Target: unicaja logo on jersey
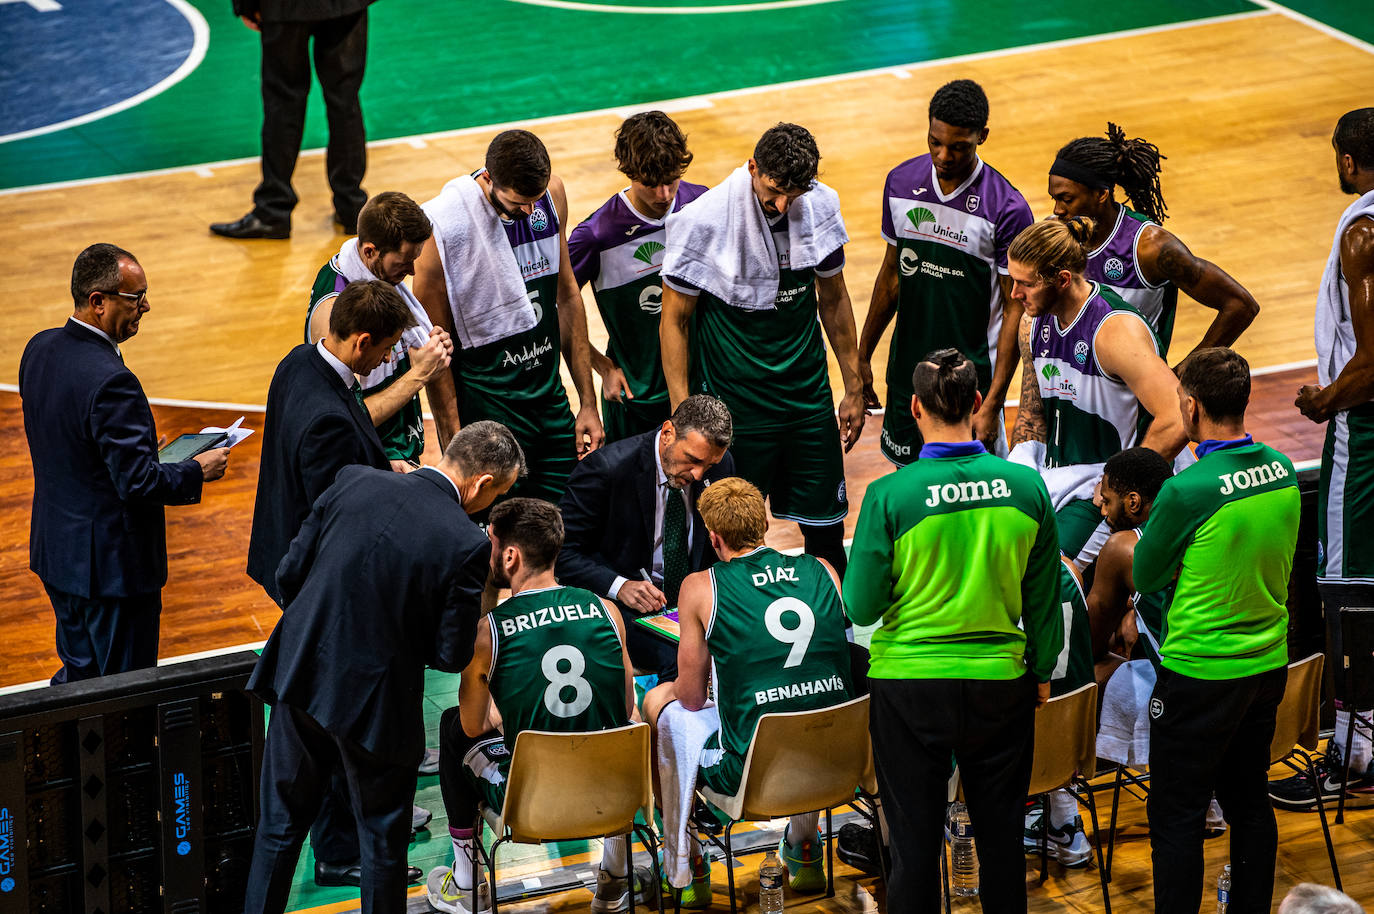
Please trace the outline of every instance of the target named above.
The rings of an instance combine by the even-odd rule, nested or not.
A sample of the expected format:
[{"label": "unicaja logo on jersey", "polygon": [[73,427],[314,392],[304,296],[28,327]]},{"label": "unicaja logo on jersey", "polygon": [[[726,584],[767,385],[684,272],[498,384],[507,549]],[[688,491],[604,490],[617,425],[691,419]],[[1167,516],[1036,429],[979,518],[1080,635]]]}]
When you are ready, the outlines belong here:
[{"label": "unicaja logo on jersey", "polygon": [[914,229],[919,231],[922,225],[928,223],[933,224],[937,221],[933,212],[923,207],[916,207],[907,211],[906,214]]},{"label": "unicaja logo on jersey", "polygon": [[664,250],[665,246],[661,243],[656,241],[648,241],[638,246],[632,255],[634,258],[652,266],[654,265],[654,254]]},{"label": "unicaja logo on jersey", "polygon": [[[941,225],[932,211],[924,207],[915,207],[907,211],[907,217],[917,234],[927,234],[942,238],[959,245],[965,245],[969,243],[969,238],[962,230]],[[927,232],[922,230],[922,225],[930,224],[930,228]]]},{"label": "unicaja logo on jersey", "polygon": [[528,217],[529,224],[534,231],[542,231],[548,227],[548,218],[546,212],[540,207],[536,206]]},{"label": "unicaja logo on jersey", "polygon": [[1043,365],[1041,372],[1043,377],[1052,382],[1054,378],[1061,376],[1062,372],[1056,365],[1050,364]]},{"label": "unicaja logo on jersey", "polygon": [[908,277],[913,276],[918,272],[919,266],[919,259],[916,253],[910,249],[903,249],[899,255],[899,270],[901,274]]},{"label": "unicaja logo on jersey", "polygon": [[1107,279],[1113,281],[1118,281],[1123,278],[1125,270],[1125,265],[1119,258],[1113,257],[1107,260],[1104,265],[1104,274]]}]

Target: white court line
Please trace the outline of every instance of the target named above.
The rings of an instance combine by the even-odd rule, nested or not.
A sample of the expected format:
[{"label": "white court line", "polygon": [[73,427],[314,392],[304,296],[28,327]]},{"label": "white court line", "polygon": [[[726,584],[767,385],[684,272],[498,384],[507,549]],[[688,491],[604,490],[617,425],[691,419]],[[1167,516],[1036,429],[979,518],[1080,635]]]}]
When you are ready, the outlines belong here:
[{"label": "white court line", "polygon": [[1291,19],[1366,52],[1374,54],[1374,45],[1308,16],[1295,11],[1273,0],[1250,0],[1250,2]]},{"label": "white court line", "polygon": [[762,2],[692,7],[652,6],[628,6],[571,0],[509,0],[521,4],[568,10],[601,13],[614,13],[668,15],[713,13],[718,14],[778,10],[841,2],[841,0],[769,0]]},{"label": "white court line", "polygon": [[[628,106],[622,105],[579,112],[572,112],[515,121],[424,133],[369,142],[371,148],[411,143],[416,138],[427,141],[479,134],[492,134],[506,129],[615,115],[631,106],[634,110],[665,109],[671,105],[694,104],[701,99],[716,102],[725,99],[843,82],[903,71],[923,70],[946,65],[995,59],[1133,37],[1137,37],[1273,15],[1277,10],[1261,9],[1192,20],[953,56],[895,66],[891,65],[864,70],[795,80]],[[207,163],[0,189],[0,196],[102,184],[154,176],[191,172],[199,168],[220,168],[259,162],[257,156]],[[301,155],[323,155],[323,147],[302,151]]]},{"label": "white court line", "polygon": [[[159,659],[157,666],[161,667],[178,663],[210,658],[245,651],[260,651],[266,643],[265,639],[264,641],[225,647]],[[0,687],[0,696],[46,687],[50,684],[50,680],[45,679]]]},{"label": "white court line", "polygon": [[193,45],[186,59],[169,75],[148,89],[114,104],[90,113],[50,125],[0,136],[0,143],[6,143],[53,132],[89,123],[128,109],[162,93],[181,81],[197,68],[203,60],[209,47],[210,35],[209,26],[202,14],[186,0],[167,0],[165,1],[184,16],[193,31]]}]

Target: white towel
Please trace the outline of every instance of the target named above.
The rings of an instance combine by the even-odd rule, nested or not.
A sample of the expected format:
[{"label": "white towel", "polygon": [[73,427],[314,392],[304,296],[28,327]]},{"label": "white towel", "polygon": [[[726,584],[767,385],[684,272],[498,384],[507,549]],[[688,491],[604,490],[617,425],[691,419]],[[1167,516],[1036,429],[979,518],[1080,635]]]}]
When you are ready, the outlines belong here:
[{"label": "white towel", "polygon": [[1117,668],[1107,683],[1104,691],[1096,749],[1098,757],[1132,767],[1142,767],[1148,764],[1150,740],[1150,722],[1148,706],[1156,680],[1156,670],[1149,660],[1128,661]]},{"label": "white towel", "polygon": [[1341,240],[1346,230],[1355,219],[1363,217],[1374,217],[1374,191],[1370,191],[1357,199],[1346,209],[1340,218],[1318,291],[1315,319],[1315,343],[1318,356],[1318,378],[1321,385],[1328,386],[1354,354],[1355,344],[1353,325],[1346,304],[1348,297],[1342,293],[1345,283],[1340,266],[1340,254]]},{"label": "white towel", "polygon": [[694,842],[688,832],[689,817],[694,807],[696,783],[704,745],[709,737],[719,729],[719,712],[713,704],[693,713],[675,701],[668,704],[660,714],[657,724],[657,747],[663,823],[664,872],[669,884],[677,888],[686,888],[692,882],[691,859]]},{"label": "white towel", "polygon": [[1034,469],[1040,473],[1050,496],[1053,510],[1057,511],[1072,501],[1091,500],[1096,486],[1102,475],[1104,463],[1044,467],[1045,443],[1038,441],[1023,441],[1010,451],[1008,460]]},{"label": "white towel", "polygon": [[436,197],[421,205],[432,222],[435,241],[444,272],[449,303],[459,344],[464,348],[474,348],[533,329],[539,320],[527,294],[524,280],[500,219],[473,176],[465,175],[448,182]]},{"label": "white towel", "polygon": [[[667,217],[662,273],[704,290],[726,303],[745,310],[774,310],[780,281],[778,256],[766,215],[753,192],[747,164],[736,169],[725,181],[701,195],[691,205]],[[799,270],[813,268],[848,241],[836,191],[819,182],[790,205],[786,214],[791,268]]]},{"label": "white towel", "polygon": [[[398,283],[394,287],[406,304],[416,321],[416,325],[404,331],[397,345],[397,355],[403,355],[408,348],[418,348],[426,345],[433,325],[424,308],[405,283]],[[358,239],[353,237],[345,241],[335,258],[336,269],[350,282],[379,280],[377,276],[367,268],[358,251]],[[389,362],[382,362],[373,371],[360,378],[360,385],[365,392],[382,384],[396,372],[395,359]]]}]

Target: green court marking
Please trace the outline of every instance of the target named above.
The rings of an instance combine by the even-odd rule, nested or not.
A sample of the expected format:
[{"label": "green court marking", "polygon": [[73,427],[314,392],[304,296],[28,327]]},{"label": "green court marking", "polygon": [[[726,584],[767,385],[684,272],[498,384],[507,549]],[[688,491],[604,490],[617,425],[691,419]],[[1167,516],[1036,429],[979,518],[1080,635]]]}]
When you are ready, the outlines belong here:
[{"label": "green court marking", "polygon": [[[1247,0],[1127,0],[1106,6],[1098,0],[1062,0],[1049,15],[1031,16],[1019,0],[982,0],[975,11],[956,0],[853,0],[762,12],[654,16],[546,8],[498,0],[382,0],[371,9],[368,71],[362,95],[369,136],[374,140],[615,107],[990,51],[1255,10]],[[231,16],[225,0],[192,0],[211,26],[210,50],[198,70],[166,92],[134,108],[83,126],[0,145],[0,187],[10,188],[257,156],[261,113],[258,86],[259,48],[256,35]],[[304,147],[323,147],[327,137],[318,89],[312,95]],[[649,6],[651,0],[610,0]],[[1336,9],[1338,0],[1318,0]]]}]

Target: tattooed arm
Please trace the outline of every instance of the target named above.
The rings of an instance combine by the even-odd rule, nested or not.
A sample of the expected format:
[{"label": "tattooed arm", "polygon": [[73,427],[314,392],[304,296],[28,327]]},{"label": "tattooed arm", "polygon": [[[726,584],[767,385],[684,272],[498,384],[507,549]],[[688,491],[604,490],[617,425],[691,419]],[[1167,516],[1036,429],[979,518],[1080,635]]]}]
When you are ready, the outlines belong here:
[{"label": "tattooed arm", "polygon": [[1018,343],[1022,365],[1022,381],[1017,415],[1009,444],[1014,447],[1024,441],[1046,441],[1046,424],[1043,406],[1036,377],[1030,337],[1033,320],[1029,315],[1022,315],[1018,332]]},{"label": "tattooed arm", "polygon": [[1215,310],[1217,314],[1196,348],[1230,346],[1254,320],[1259,311],[1259,305],[1248,291],[1215,264],[1195,256],[1181,240],[1162,228],[1150,227],[1139,238],[1138,261],[1145,279],[1154,284],[1169,282],[1204,306]]}]

